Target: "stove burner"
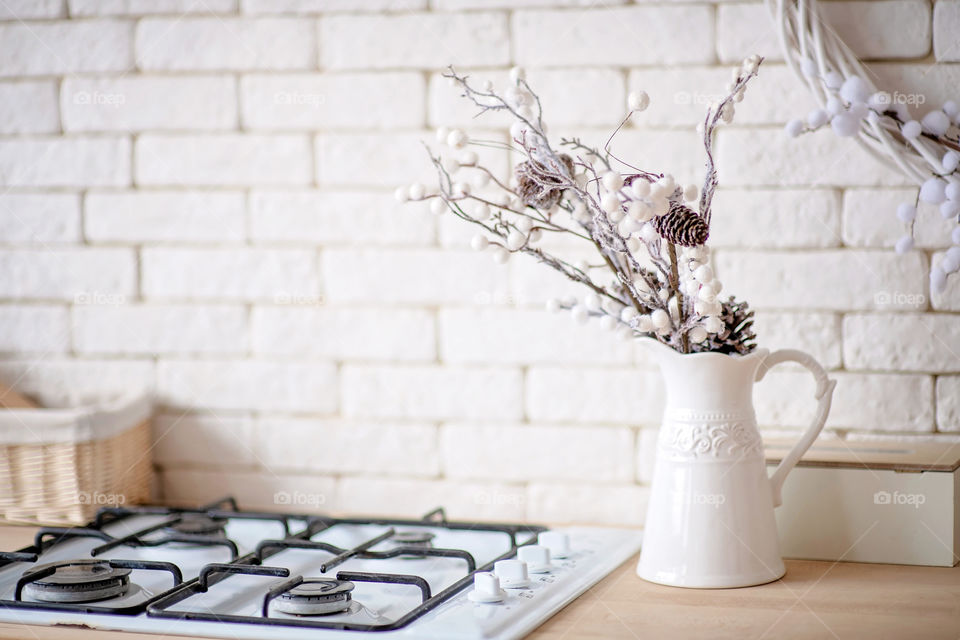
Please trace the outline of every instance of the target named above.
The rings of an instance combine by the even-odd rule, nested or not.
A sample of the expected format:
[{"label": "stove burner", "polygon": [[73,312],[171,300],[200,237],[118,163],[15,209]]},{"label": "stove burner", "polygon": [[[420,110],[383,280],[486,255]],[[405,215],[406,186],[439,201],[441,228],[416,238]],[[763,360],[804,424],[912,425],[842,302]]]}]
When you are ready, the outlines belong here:
[{"label": "stove burner", "polygon": [[163,529],[168,533],[193,535],[200,536],[225,536],[226,519],[214,518],[201,514],[184,514],[180,520]]},{"label": "stove burner", "polygon": [[351,593],[355,586],[352,582],[329,578],[317,577],[319,578],[305,578],[303,582],[277,597],[274,601],[274,607],[276,611],[301,616],[315,616],[328,615],[344,611],[348,609],[352,600]]},{"label": "stove burner", "polygon": [[[392,536],[391,541],[397,547],[413,547],[427,549],[433,548],[432,540],[435,538],[435,534],[425,531],[419,531],[411,530],[409,531],[399,531]],[[406,558],[422,558],[426,556],[405,555],[399,557]]]},{"label": "stove burner", "polygon": [[126,593],[129,588],[129,575],[131,570],[111,567],[108,561],[93,559],[79,559],[42,564],[32,568],[24,573],[24,578],[56,566],[56,571],[52,574],[29,583],[24,586],[24,595],[34,600],[55,603],[74,603],[91,602],[115,597]]}]

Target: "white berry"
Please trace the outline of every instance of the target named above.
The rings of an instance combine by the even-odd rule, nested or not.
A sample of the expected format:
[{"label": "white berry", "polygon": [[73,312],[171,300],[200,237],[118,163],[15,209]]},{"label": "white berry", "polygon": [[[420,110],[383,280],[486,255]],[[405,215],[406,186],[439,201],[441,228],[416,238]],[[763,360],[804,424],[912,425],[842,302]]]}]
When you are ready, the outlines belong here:
[{"label": "white berry", "polygon": [[456,129],[452,129],[448,135],[446,141],[449,146],[459,150],[464,147],[468,140],[467,135],[462,130]]},{"label": "white berry", "polygon": [[409,199],[409,188],[401,186],[395,189],[394,194],[395,199],[399,202],[407,202]]},{"label": "white berry", "polygon": [[571,310],[571,314],[573,318],[576,322],[580,324],[584,324],[588,321],[589,317],[589,311],[584,307],[579,305],[575,305]]},{"label": "white berry", "polygon": [[859,133],[860,121],[854,114],[848,113],[844,113],[835,116],[831,121],[831,128],[838,137],[851,137],[855,136]]},{"label": "white berry", "polygon": [[653,327],[657,329],[663,329],[670,325],[670,316],[664,309],[655,309],[651,315],[651,322]]},{"label": "white berry", "polygon": [[515,84],[522,80],[526,80],[526,74],[523,68],[518,66],[514,66],[514,67],[510,69],[509,75],[511,82]]},{"label": "white berry", "polygon": [[811,128],[816,129],[826,124],[829,120],[829,115],[824,109],[815,109],[809,113],[807,117],[807,125]]},{"label": "white berry", "polygon": [[486,236],[478,234],[472,237],[470,244],[472,249],[476,251],[483,251],[488,248],[489,244],[489,240]]},{"label": "white berry", "polygon": [[630,111],[641,112],[645,110],[649,105],[650,100],[648,94],[642,90],[637,92],[631,92],[628,96],[628,108]]},{"label": "white berry", "polygon": [[922,132],[922,127],[920,123],[915,120],[911,120],[903,124],[901,131],[903,136],[909,140],[916,139]]},{"label": "white berry", "polygon": [[897,209],[897,216],[899,220],[905,223],[911,223],[916,217],[917,209],[913,204],[907,203],[901,203]]},{"label": "white berry", "polygon": [[945,181],[939,178],[930,178],[924,182],[921,187],[919,196],[922,201],[932,204],[938,205],[946,199],[946,189],[947,185]]},{"label": "white berry", "polygon": [[712,268],[708,265],[699,266],[694,272],[693,275],[695,279],[702,283],[709,283],[713,280],[714,274]]},{"label": "white berry", "polygon": [[936,136],[940,136],[947,132],[950,125],[950,119],[942,110],[933,110],[924,116],[921,123],[924,130]]},{"label": "white berry", "polygon": [[690,202],[695,201],[699,194],[699,188],[695,185],[691,184],[686,186],[683,192],[683,196],[685,201]]},{"label": "white berry", "polygon": [[690,340],[694,343],[700,343],[707,339],[708,335],[707,331],[704,327],[700,326],[695,326],[689,331],[688,336]]},{"label": "white berry", "polygon": [[799,119],[791,119],[785,126],[785,131],[788,136],[792,138],[795,138],[802,134],[805,128],[804,122]]},{"label": "white berry", "polygon": [[646,179],[640,178],[635,178],[631,184],[631,191],[634,196],[638,198],[645,198],[651,193],[651,185]]},{"label": "white berry", "polygon": [[609,191],[618,191],[622,188],[624,183],[623,178],[618,172],[612,171],[607,171],[602,177],[602,183],[605,189]]},{"label": "white berry", "polygon": [[493,253],[493,260],[498,264],[504,264],[508,262],[510,258],[510,252],[506,249],[502,247],[497,247]]},{"label": "white berry", "polygon": [[908,235],[904,235],[898,240],[895,245],[895,249],[896,253],[901,254],[905,253],[913,249],[914,245],[914,241],[912,237]]},{"label": "white berry", "polygon": [[704,322],[704,327],[708,333],[717,334],[721,332],[724,327],[724,323],[719,317],[715,316],[708,316]]},{"label": "white berry", "polygon": [[561,310],[560,302],[556,299],[549,299],[546,303],[546,309],[548,312],[555,313]]},{"label": "white berry", "polygon": [[601,200],[601,208],[609,214],[620,209],[621,205],[619,198],[615,193],[606,193]]},{"label": "white berry", "polygon": [[506,242],[507,248],[511,251],[516,251],[523,247],[526,242],[526,235],[515,229],[509,232]]}]

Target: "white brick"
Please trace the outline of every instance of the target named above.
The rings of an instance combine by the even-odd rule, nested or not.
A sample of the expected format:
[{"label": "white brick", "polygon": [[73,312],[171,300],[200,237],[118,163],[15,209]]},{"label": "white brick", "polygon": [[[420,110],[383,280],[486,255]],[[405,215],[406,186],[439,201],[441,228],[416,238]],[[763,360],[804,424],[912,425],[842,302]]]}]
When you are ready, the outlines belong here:
[{"label": "white brick", "polygon": [[563,523],[574,523],[590,525],[642,526],[645,520],[650,488],[633,485],[620,485],[599,487],[576,483],[533,483],[528,488],[527,497],[529,505],[527,510],[529,519],[536,522]]},{"label": "white brick", "polygon": [[162,76],[131,76],[127,77],[69,77],[64,79],[61,90],[61,105],[64,129],[68,131],[115,131],[232,129],[237,127],[236,89],[233,78],[210,76],[176,77]]},{"label": "white brick", "polygon": [[[933,310],[956,311],[960,311],[960,274],[953,272],[948,276],[945,290],[941,293],[931,292],[931,302]],[[933,265],[938,266],[946,255],[942,251],[934,254],[932,261]]]},{"label": "white brick", "polygon": [[[316,154],[317,180],[322,185],[367,186],[390,188],[416,181],[429,185],[437,184],[437,174],[422,143],[433,144],[434,136],[433,132],[391,132],[378,134],[355,134],[323,133],[316,138]],[[487,148],[476,148],[480,163],[488,168],[497,176],[505,176],[508,157],[506,150]],[[485,140],[501,140],[505,137],[494,133],[471,130],[470,134],[477,138]]]},{"label": "white brick", "polygon": [[219,135],[144,135],[139,137],[135,149],[136,179],[139,185],[171,185],[176,186],[193,185],[228,186],[308,184],[311,180],[312,172],[310,140],[306,137],[297,135],[253,135],[223,134]]},{"label": "white brick", "polygon": [[526,412],[529,418],[535,421],[640,424],[658,424],[662,416],[664,388],[659,371],[622,368],[591,368],[531,367],[527,374]]},{"label": "white brick", "polygon": [[769,248],[813,248],[834,247],[840,245],[840,196],[838,191],[821,189],[785,190],[761,189],[720,189],[716,193],[712,206],[710,241],[712,247]]},{"label": "white brick", "polygon": [[[266,473],[262,470],[249,471],[218,469],[213,471],[192,469],[171,469],[160,474],[164,504],[196,507],[228,495],[235,497],[244,509],[282,512],[315,513],[336,510],[336,480],[328,477],[294,474],[277,475]],[[283,537],[283,530],[277,525],[277,536]]]},{"label": "white brick", "polygon": [[637,446],[636,465],[637,473],[636,480],[643,484],[651,484],[653,478],[655,467],[659,432],[660,426],[644,428],[638,429],[637,440]]},{"label": "white brick", "polygon": [[133,67],[133,30],[131,22],[111,20],[89,20],[34,23],[29,24],[17,23],[0,24],[0,76],[23,76],[48,75],[113,71],[130,71]]},{"label": "white brick", "polygon": [[55,18],[64,16],[64,0],[6,0],[0,8],[0,20],[24,20],[38,18]]},{"label": "white brick", "polygon": [[23,81],[19,82],[0,82],[0,133],[5,134],[38,133],[51,133],[59,131],[59,121],[56,84],[51,81]]},{"label": "white brick", "polygon": [[366,245],[431,245],[435,234],[436,217],[427,207],[406,203],[398,203],[390,192],[358,191],[334,191],[325,189],[317,191],[298,190],[294,191],[252,191],[250,198],[250,234],[254,241],[321,244],[325,246],[338,245],[356,245],[360,233]]},{"label": "white brick", "polygon": [[253,419],[246,417],[178,413],[157,415],[152,422],[154,443],[153,455],[155,463],[165,467],[183,465],[249,466],[255,464],[259,454],[255,452]]},{"label": "white brick", "polygon": [[241,0],[242,12],[252,14],[275,14],[273,13],[304,15],[339,12],[395,12],[419,10],[427,8],[427,0]]},{"label": "white brick", "polygon": [[134,253],[129,249],[73,248],[44,248],[0,251],[0,269],[7,277],[0,279],[0,296],[8,298],[32,298],[73,300],[79,302],[99,302],[118,303],[136,291],[136,265]]},{"label": "white brick", "polygon": [[192,13],[210,14],[215,13],[230,13],[236,10],[237,0],[69,0],[70,12],[71,16],[131,15],[172,14],[179,16]]},{"label": "white brick", "polygon": [[329,69],[442,68],[451,63],[458,67],[503,65],[509,63],[510,47],[506,15],[501,13],[472,12],[468,13],[434,14],[422,13],[391,15],[350,15],[325,17],[320,21],[321,65]]},{"label": "white brick", "polygon": [[530,480],[558,480],[583,481],[589,483],[630,482],[633,477],[633,433],[629,428],[517,425],[445,425],[441,431],[440,445],[445,477],[454,478],[515,481]]},{"label": "white brick", "polygon": [[957,316],[952,314],[914,314],[863,314],[849,315],[844,318],[844,361],[848,369],[867,369],[897,371],[938,372],[960,372],[960,358],[958,353],[960,342],[960,323]]},{"label": "white brick", "polygon": [[294,299],[318,300],[319,284],[315,253],[305,250],[225,249],[184,249],[148,248],[143,250],[141,267],[143,294],[148,297],[197,298],[286,301]]},{"label": "white brick", "polygon": [[827,250],[829,251],[779,253],[763,251],[748,252],[718,251],[715,255],[717,273],[728,292],[748,301],[755,308],[825,310],[914,309],[925,301],[926,264],[922,254],[898,255],[892,252],[853,250]]},{"label": "white brick", "polygon": [[[592,0],[461,0],[432,0],[432,6],[439,10],[453,10],[495,8],[520,9],[538,7],[574,7],[593,6],[597,4]],[[603,4],[598,6],[610,6],[622,4],[626,4],[627,0],[604,0]]]},{"label": "white brick", "polygon": [[929,53],[931,40],[931,15],[930,4],[925,0],[849,0],[842,2],[825,2],[818,5],[823,22],[838,33],[855,55],[862,59],[921,58]]},{"label": "white brick", "polygon": [[[850,246],[892,248],[907,231],[907,226],[895,216],[898,205],[905,202],[912,203],[917,202],[917,189],[848,189],[844,192],[842,229],[844,243]],[[940,214],[937,206],[920,203],[914,228],[915,245],[924,248],[942,248],[950,245],[950,233],[957,223],[944,220]]]},{"label": "white brick", "polygon": [[252,316],[252,350],[257,354],[298,357],[313,356],[339,360],[406,361],[429,361],[435,358],[435,333],[433,315],[424,310],[264,307],[256,307]]},{"label": "white brick", "polygon": [[783,60],[775,25],[765,4],[760,2],[721,4],[717,9],[717,50],[720,61],[726,63],[738,63],[748,56],[758,54],[771,61]]},{"label": "white brick", "polygon": [[827,369],[839,368],[842,362],[841,323],[839,316],[825,313],[809,313],[760,311],[756,313],[754,328],[757,335],[757,345],[773,350],[784,348],[797,349],[810,353]]},{"label": "white brick", "polygon": [[[573,296],[581,299],[587,292],[583,285],[573,282],[560,273],[528,256],[519,256],[511,259],[509,266],[510,283],[508,292],[498,295],[485,295],[478,300],[489,305],[492,302],[508,302],[523,306],[536,305],[540,308],[551,298],[564,299]],[[564,251],[565,259],[575,262],[580,259],[597,259],[596,251],[588,250]]]},{"label": "white brick", "polygon": [[143,360],[98,360],[41,359],[34,358],[27,360],[0,360],[0,379],[14,387],[19,391],[37,400],[42,406],[55,407],[82,406],[109,399],[117,395],[149,392],[153,384],[154,376],[154,362]]},{"label": "white brick", "polygon": [[630,363],[633,349],[611,331],[604,330],[595,322],[585,326],[579,325],[567,313],[553,314],[541,309],[531,310],[501,309],[445,309],[440,311],[440,354],[442,361],[453,363],[531,364],[558,363],[617,364]]},{"label": "white brick", "polygon": [[139,68],[147,70],[236,70],[261,69],[278,70],[315,68],[316,54],[316,35],[313,21],[290,18],[266,18],[256,19],[224,17],[178,17],[174,18],[147,18],[139,21],[136,30],[136,58]]},{"label": "white brick", "polygon": [[934,54],[937,61],[960,61],[960,0],[938,0],[935,4],[933,21],[934,25],[933,42]]},{"label": "white brick", "polygon": [[434,420],[465,419],[508,420],[519,419],[522,414],[522,377],[519,371],[511,368],[467,368],[461,367],[344,365],[342,373],[343,412],[346,416],[364,418],[405,418]]},{"label": "white brick", "polygon": [[907,184],[907,179],[899,172],[885,166],[854,142],[837,137],[829,131],[823,131],[793,139],[786,136],[781,128],[731,129],[720,129],[717,135],[716,156],[720,183],[726,187],[743,186],[837,186],[898,186]]},{"label": "white brick", "polygon": [[[837,372],[829,375],[837,381],[830,413],[826,424],[827,428],[885,431],[933,431],[933,384],[930,376],[865,374]],[[758,384],[754,395],[758,421],[765,426],[797,428],[807,426],[814,417],[816,406],[814,396],[815,386],[812,376],[805,372],[789,372],[776,370]]]},{"label": "white brick", "polygon": [[345,477],[340,480],[338,488],[338,502],[344,512],[354,514],[378,514],[405,517],[417,517],[443,505],[450,519],[509,522],[525,521],[526,501],[523,487],[506,483],[437,481],[412,479],[363,477]]},{"label": "white brick", "polygon": [[134,354],[243,353],[246,349],[246,311],[241,306],[181,305],[150,305],[134,304],[110,306],[106,305],[75,306],[73,310],[73,326],[74,348],[79,353],[104,354]]},{"label": "white brick", "polygon": [[359,302],[382,303],[445,304],[474,304],[481,299],[495,299],[506,294],[506,270],[501,266],[494,264],[489,254],[466,251],[451,251],[403,249],[354,250],[329,249],[322,252],[322,269],[325,280],[325,294],[331,303],[354,303]]},{"label": "white brick", "polygon": [[0,196],[0,242],[14,244],[25,244],[32,243],[45,244],[67,242],[74,242],[80,239],[80,200],[78,195],[45,193],[41,194],[6,193]]},{"label": "white brick", "polygon": [[[327,129],[339,128],[384,129],[422,126],[425,119],[424,93],[426,84],[420,73],[345,73],[341,74],[253,75],[243,77],[241,81],[242,109],[244,126],[253,129]],[[398,99],[382,99],[387,96],[393,96]]]},{"label": "white brick", "polygon": [[130,142],[128,138],[73,138],[12,139],[6,140],[0,149],[0,184],[9,187],[63,187],[124,186],[130,184]]},{"label": "white brick", "polygon": [[583,65],[586,60],[593,64],[616,65],[698,64],[714,62],[714,30],[713,9],[707,6],[674,6],[571,10],[567,11],[516,11],[513,17],[514,59],[519,63],[533,67],[546,66]]},{"label": "white brick", "polygon": [[[686,130],[646,130],[629,129],[621,130],[613,139],[610,146],[612,153],[623,160],[648,171],[671,173],[679,183],[701,185],[703,180],[705,156],[701,137],[689,126]],[[610,135],[610,131],[594,131],[581,137],[583,141],[602,150]]]},{"label": "white brick", "polygon": [[64,352],[68,349],[70,332],[69,315],[65,307],[49,305],[6,305],[0,305],[0,352],[37,353],[43,354]]},{"label": "white brick", "polygon": [[[689,127],[702,121],[709,105],[726,97],[725,87],[729,82],[730,70],[725,67],[691,67],[680,73],[673,69],[665,68],[635,69],[630,72],[628,86],[631,91],[645,90],[652,99],[649,108],[640,115],[633,118],[632,125],[642,127],[672,125]],[[781,124],[816,107],[815,101],[804,83],[800,82],[786,65],[764,62],[757,77],[751,81],[743,102],[737,105],[735,120],[736,124]]]},{"label": "white brick", "polygon": [[337,410],[337,369],[333,364],[319,362],[303,363],[240,360],[159,360],[157,367],[157,395],[163,404],[179,407],[232,410],[315,412],[331,414]]},{"label": "white brick", "polygon": [[[544,111],[544,122],[549,126],[597,126],[614,128],[625,115],[625,94],[623,73],[619,70],[600,68],[580,69],[533,69],[528,72],[528,81],[532,89],[540,96]],[[479,120],[475,118],[480,110],[472,101],[463,97],[462,92],[439,73],[431,74],[429,91],[430,125],[455,125],[473,129],[478,122],[486,126],[509,126],[510,120],[503,114],[487,113]],[[471,85],[479,88],[489,78],[501,92],[508,84],[507,74],[501,72],[457,70],[469,76]]]},{"label": "white brick", "polygon": [[257,454],[262,464],[272,471],[292,470],[319,473],[331,473],[424,476],[436,476],[439,469],[436,426],[425,424],[391,424],[379,422],[346,422],[337,420],[281,419],[264,418],[258,422]]},{"label": "white brick", "polygon": [[93,241],[154,242],[186,241],[207,242],[226,242],[243,240],[244,232],[245,197],[239,192],[185,191],[163,191],[140,190],[123,192],[88,192],[85,201],[85,235]]},{"label": "white brick", "polygon": [[937,425],[939,431],[960,431],[960,376],[941,376],[937,377],[936,391]]}]

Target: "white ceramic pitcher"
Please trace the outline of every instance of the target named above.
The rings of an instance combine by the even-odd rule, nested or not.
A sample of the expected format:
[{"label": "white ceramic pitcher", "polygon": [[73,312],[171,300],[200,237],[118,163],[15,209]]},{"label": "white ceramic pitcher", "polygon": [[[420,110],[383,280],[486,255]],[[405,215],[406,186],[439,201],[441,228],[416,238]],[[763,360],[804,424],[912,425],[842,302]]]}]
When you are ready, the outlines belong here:
[{"label": "white ceramic pitcher", "polygon": [[[780,555],[774,508],[780,504],[781,487],[790,470],[818,436],[826,420],[835,384],[812,356],[797,350],[770,351],[759,348],[745,356],[711,353],[681,354],[651,338],[642,340],[658,363],[666,384],[666,405],[659,439],[638,575],[648,581],[673,586],[703,588],[741,587],[766,583],[782,577],[786,571]],[[815,420],[769,478],[752,402],[753,383],[762,379],[771,366],[792,360],[809,369],[816,379],[819,405]]]}]

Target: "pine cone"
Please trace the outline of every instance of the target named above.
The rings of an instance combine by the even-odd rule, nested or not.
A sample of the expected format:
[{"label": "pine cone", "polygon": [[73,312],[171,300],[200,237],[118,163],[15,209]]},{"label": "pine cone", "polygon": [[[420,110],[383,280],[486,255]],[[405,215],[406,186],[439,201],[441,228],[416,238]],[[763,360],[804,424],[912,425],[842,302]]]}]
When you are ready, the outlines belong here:
[{"label": "pine cone", "polygon": [[[521,162],[515,169],[515,177],[518,184],[517,191],[524,204],[543,210],[549,209],[559,202],[564,189],[557,187],[562,183],[550,174],[556,172],[533,160]],[[559,156],[566,167],[569,174],[573,175],[574,167],[572,158],[564,153]]]},{"label": "pine cone", "polygon": [[739,354],[744,355],[753,351],[757,345],[753,342],[756,336],[752,329],[754,312],[750,310],[747,302],[738,302],[731,296],[727,301],[721,303],[721,313],[719,317],[723,321],[724,327],[720,333],[710,335],[704,342],[693,345],[693,351],[698,352],[708,351],[729,354]]},{"label": "pine cone", "polygon": [[678,202],[671,201],[670,207],[667,213],[662,216],[655,218],[652,222],[654,228],[662,238],[674,244],[687,247],[695,247],[705,243],[709,234],[709,228],[702,218],[694,211]]}]

